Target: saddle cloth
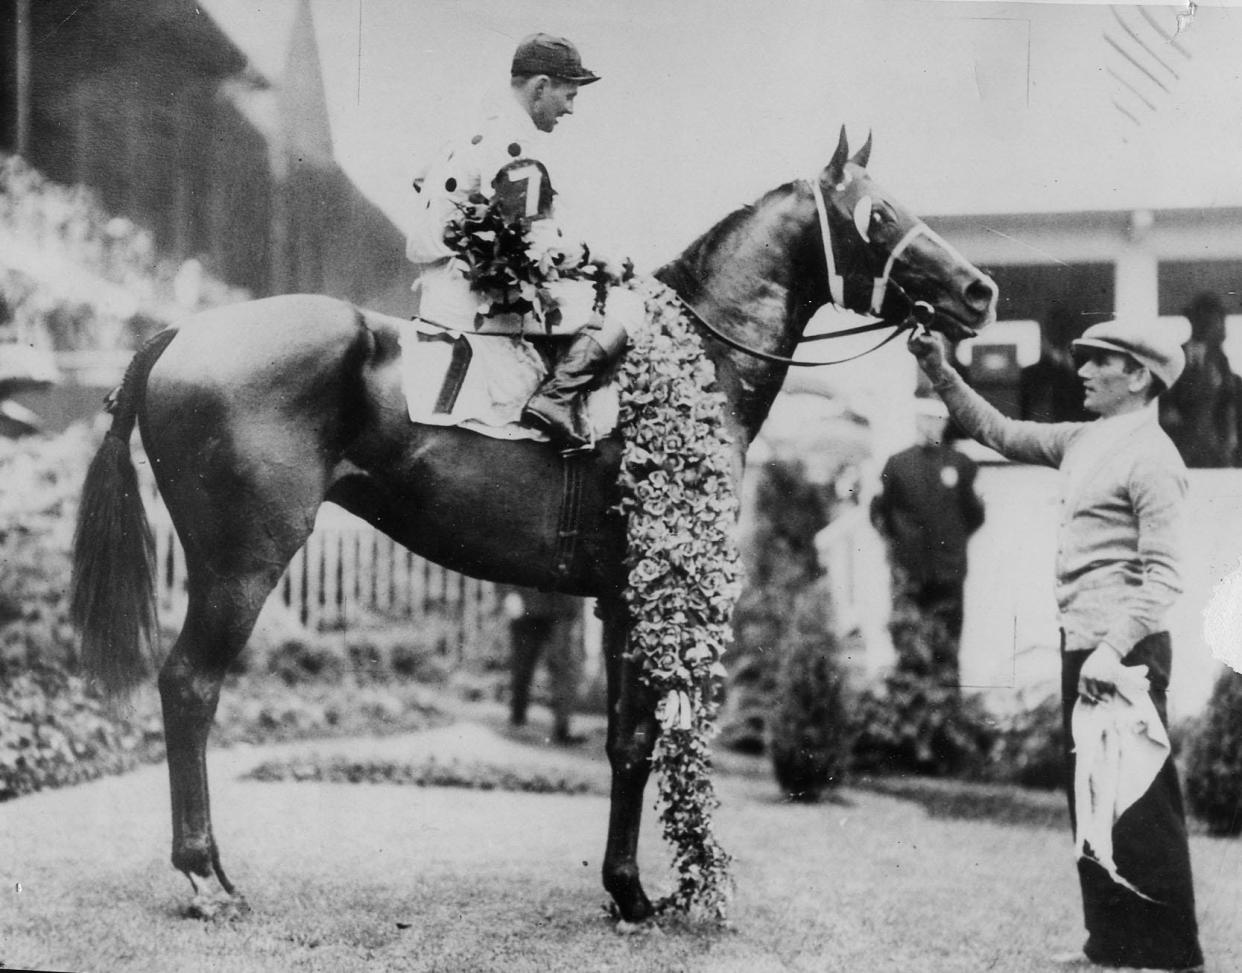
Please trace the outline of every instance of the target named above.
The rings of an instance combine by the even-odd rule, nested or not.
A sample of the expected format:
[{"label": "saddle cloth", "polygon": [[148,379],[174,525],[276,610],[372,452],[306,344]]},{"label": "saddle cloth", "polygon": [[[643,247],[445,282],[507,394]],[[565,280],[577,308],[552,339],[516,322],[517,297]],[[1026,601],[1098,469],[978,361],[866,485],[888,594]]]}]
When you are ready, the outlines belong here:
[{"label": "saddle cloth", "polygon": [[[543,361],[531,344],[520,336],[455,332],[415,319],[398,323],[401,352],[401,383],[411,421],[422,424],[459,426],[491,437],[510,440],[527,439],[547,441],[547,434],[520,423],[521,410],[547,373]],[[616,429],[619,411],[618,389],[615,378],[590,394],[586,403],[587,416],[597,440]]]}]

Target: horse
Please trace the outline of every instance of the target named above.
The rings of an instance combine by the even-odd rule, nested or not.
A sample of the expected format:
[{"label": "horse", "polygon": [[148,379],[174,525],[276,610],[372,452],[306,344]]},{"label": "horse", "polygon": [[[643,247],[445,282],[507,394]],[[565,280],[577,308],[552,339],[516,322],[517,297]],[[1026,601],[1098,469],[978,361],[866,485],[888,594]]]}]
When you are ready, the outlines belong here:
[{"label": "horse", "polygon": [[[311,532],[317,510],[326,500],[347,509],[423,558],[477,578],[595,598],[603,629],[611,793],[602,882],[622,919],[637,923],[653,914],[635,859],[649,762],[660,727],[653,693],[627,653],[625,530],[617,505],[621,444],[606,437],[581,464],[577,542],[567,560],[557,554],[565,457],[550,443],[493,439],[464,429],[410,423],[399,378],[400,353],[394,321],[322,295],[284,295],[203,311],[152,338],[134,357],[111,401],[112,423],[86,475],[75,538],[71,612],[82,637],[83,666],[100,684],[121,694],[145,678],[155,615],[149,533],[128,444],[136,425],[186,557],[188,604],[184,625],[158,671],[171,793],[173,866],[190,880],[195,900],[246,907],[224,870],[210,815],[205,749],[225,673],[246,643],[265,600]],[[728,216],[653,274],[689,308],[725,400],[733,476],[740,481],[746,449],[769,411],[812,314],[830,301],[876,319],[873,326],[909,327],[915,307],[951,340],[970,336],[995,318],[996,285],[880,187],[866,170],[872,138],[851,158],[844,127],[831,161],[811,178],[791,181]]]}]

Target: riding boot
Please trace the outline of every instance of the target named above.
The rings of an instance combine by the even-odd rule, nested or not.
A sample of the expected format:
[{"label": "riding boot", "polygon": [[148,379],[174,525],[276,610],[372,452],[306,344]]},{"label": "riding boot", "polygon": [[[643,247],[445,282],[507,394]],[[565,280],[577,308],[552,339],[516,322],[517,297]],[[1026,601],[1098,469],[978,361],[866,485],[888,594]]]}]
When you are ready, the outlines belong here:
[{"label": "riding boot", "polygon": [[521,416],[523,422],[544,432],[565,451],[589,450],[593,445],[593,435],[584,412],[584,394],[592,388],[605,369],[615,361],[625,346],[625,332],[620,333],[618,340],[600,342],[601,331],[589,327],[578,333],[555,363],[551,372],[524,407]]}]

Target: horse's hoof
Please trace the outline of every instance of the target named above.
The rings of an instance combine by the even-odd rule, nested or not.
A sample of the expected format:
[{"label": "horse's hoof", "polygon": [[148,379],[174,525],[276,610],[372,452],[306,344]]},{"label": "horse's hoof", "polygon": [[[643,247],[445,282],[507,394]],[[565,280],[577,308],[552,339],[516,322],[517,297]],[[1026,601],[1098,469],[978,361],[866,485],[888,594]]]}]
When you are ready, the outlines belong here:
[{"label": "horse's hoof", "polygon": [[643,923],[654,915],[654,907],[637,880],[621,884],[609,890],[613,898],[619,920],[624,923],[635,924]]},{"label": "horse's hoof", "polygon": [[214,922],[229,922],[238,920],[250,912],[250,907],[243,896],[235,893],[214,892],[195,895],[183,913],[184,917]]},{"label": "horse's hoof", "polygon": [[629,908],[622,908],[622,915],[625,920],[632,923],[643,923],[652,918],[655,913],[654,907],[646,895],[639,890],[638,896]]}]

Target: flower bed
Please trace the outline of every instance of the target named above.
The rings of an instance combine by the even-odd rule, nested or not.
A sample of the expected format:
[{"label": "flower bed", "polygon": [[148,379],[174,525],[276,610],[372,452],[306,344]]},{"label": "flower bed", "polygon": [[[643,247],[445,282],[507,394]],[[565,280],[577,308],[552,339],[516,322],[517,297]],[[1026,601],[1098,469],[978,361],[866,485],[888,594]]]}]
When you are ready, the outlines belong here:
[{"label": "flower bed", "polygon": [[246,779],[269,782],[381,783],[423,787],[447,787],[545,794],[550,793],[607,795],[607,790],[594,781],[571,774],[548,772],[527,768],[515,769],[478,761],[438,761],[433,757],[417,763],[402,763],[380,760],[361,761],[338,757],[323,759],[313,755],[292,760],[265,762],[245,775]]}]

